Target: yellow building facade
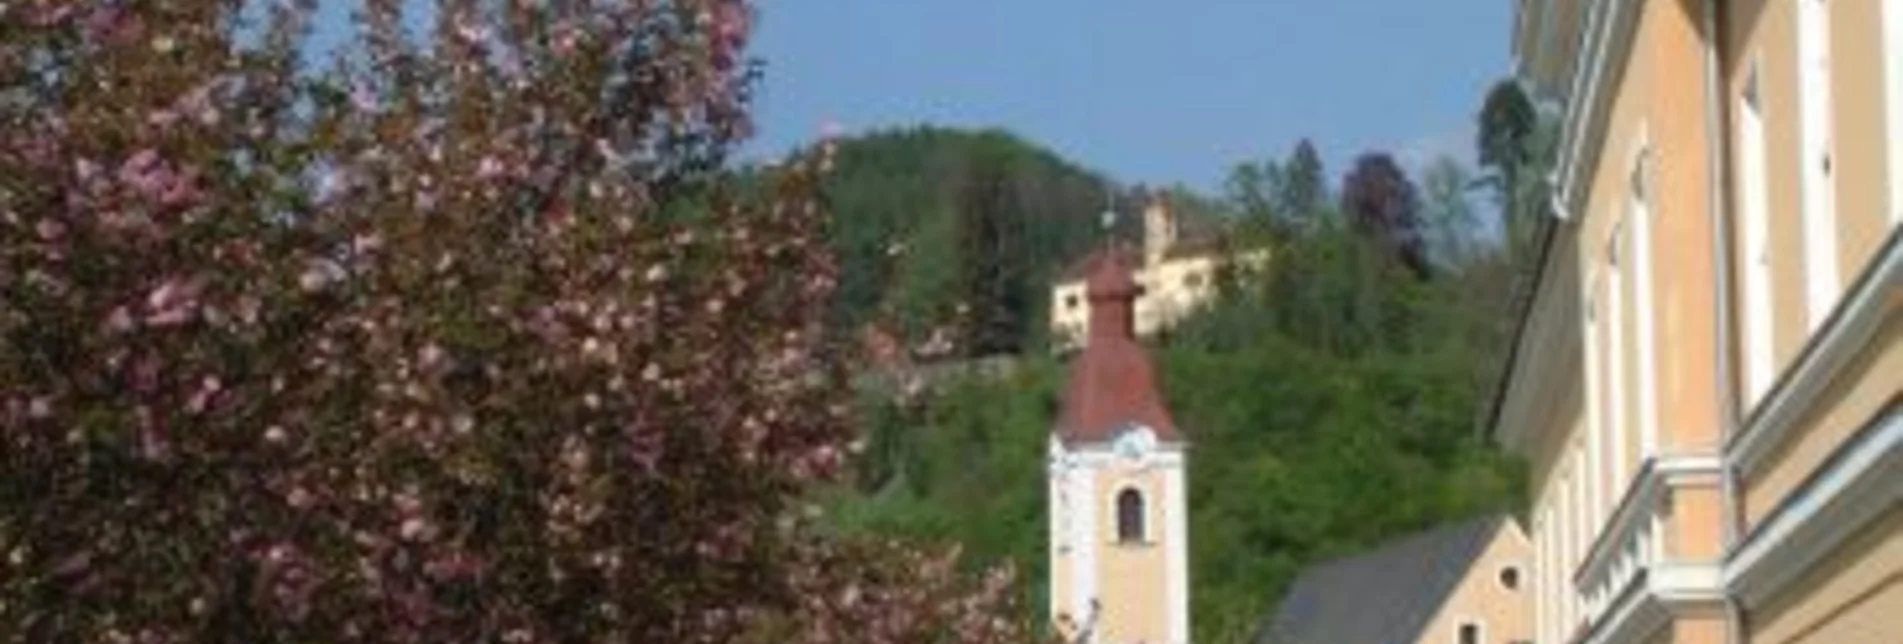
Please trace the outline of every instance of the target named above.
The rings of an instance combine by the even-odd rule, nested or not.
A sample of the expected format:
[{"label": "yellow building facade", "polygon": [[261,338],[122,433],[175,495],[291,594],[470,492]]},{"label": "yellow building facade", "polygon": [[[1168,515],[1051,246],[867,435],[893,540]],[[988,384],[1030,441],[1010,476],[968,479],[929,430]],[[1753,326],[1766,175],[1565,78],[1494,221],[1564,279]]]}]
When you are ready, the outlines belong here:
[{"label": "yellow building facade", "polygon": [[1563,116],[1551,219],[1543,223],[1542,250],[1489,431],[1496,440],[1529,459],[1532,503],[1527,516],[1534,549],[1534,628],[1537,642],[1903,643],[1903,252],[1903,0],[1520,0],[1513,39],[1519,72],[1530,93]]},{"label": "yellow building facade", "polygon": [[[1142,288],[1135,301],[1135,333],[1144,339],[1170,329],[1187,316],[1210,303],[1217,296],[1216,275],[1231,259],[1212,237],[1186,239],[1182,227],[1160,195],[1149,200],[1143,214],[1143,245],[1141,250],[1110,248],[1093,253],[1067,271],[1052,288],[1049,318],[1053,349],[1063,353],[1081,348],[1088,339],[1087,328],[1091,309],[1084,282],[1094,266],[1107,262],[1124,266]],[[1267,261],[1267,252],[1258,250],[1242,253],[1242,267],[1258,271]]]}]

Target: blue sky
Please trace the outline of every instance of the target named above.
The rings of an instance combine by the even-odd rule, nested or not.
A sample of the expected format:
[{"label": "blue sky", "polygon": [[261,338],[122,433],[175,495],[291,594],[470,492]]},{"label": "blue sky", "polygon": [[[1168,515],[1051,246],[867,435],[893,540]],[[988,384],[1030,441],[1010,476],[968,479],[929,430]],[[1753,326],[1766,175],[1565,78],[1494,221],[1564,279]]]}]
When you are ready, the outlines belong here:
[{"label": "blue sky", "polygon": [[1334,175],[1358,151],[1377,147],[1397,152],[1411,165],[1443,152],[1470,160],[1473,117],[1486,86],[1507,72],[1510,0],[929,0],[780,0],[761,2],[754,50],[768,65],[756,112],[761,134],[749,153],[765,157],[812,139],[828,121],[852,131],[914,123],[1005,127],[1120,180],[1216,188],[1229,167],[1241,159],[1282,156],[1302,136],[1314,137]]}]

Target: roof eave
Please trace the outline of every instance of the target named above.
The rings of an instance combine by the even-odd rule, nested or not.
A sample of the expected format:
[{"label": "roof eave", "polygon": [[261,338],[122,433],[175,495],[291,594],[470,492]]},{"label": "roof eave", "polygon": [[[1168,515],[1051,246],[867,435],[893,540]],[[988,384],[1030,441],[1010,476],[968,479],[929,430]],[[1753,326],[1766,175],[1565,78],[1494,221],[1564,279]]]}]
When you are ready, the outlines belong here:
[{"label": "roof eave", "polygon": [[1512,305],[1512,316],[1514,328],[1499,375],[1494,385],[1483,430],[1485,436],[1508,446],[1517,445],[1524,429],[1503,430],[1501,424],[1506,401],[1514,388],[1515,376],[1528,353],[1521,348],[1526,341],[1534,308],[1552,272],[1549,267],[1554,255],[1553,250],[1561,222],[1554,218],[1542,217],[1537,232],[1538,252],[1532,265],[1533,272],[1521,288],[1516,289],[1516,297]]}]

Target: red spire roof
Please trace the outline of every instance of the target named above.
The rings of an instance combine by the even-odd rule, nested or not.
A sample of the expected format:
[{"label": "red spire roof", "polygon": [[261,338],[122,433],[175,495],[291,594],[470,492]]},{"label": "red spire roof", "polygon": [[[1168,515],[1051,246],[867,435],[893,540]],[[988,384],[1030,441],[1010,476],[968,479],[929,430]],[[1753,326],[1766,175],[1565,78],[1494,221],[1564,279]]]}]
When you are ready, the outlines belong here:
[{"label": "red spire roof", "polygon": [[1174,424],[1161,398],[1150,359],[1134,337],[1134,300],[1142,291],[1123,262],[1101,261],[1090,267],[1085,292],[1090,305],[1089,336],[1082,351],[1073,364],[1056,432],[1068,444],[1108,441],[1129,424],[1147,425],[1160,441],[1171,442],[1180,440]]}]

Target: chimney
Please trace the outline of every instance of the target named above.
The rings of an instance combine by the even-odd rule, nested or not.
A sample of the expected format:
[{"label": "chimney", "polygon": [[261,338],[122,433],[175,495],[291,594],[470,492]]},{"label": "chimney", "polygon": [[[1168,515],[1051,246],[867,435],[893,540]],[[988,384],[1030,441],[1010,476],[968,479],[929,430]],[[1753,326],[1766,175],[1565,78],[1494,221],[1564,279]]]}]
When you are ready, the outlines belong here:
[{"label": "chimney", "polygon": [[1150,192],[1144,214],[1144,257],[1146,266],[1154,266],[1160,264],[1169,250],[1175,243],[1177,236],[1176,222],[1169,211],[1162,191]]}]

